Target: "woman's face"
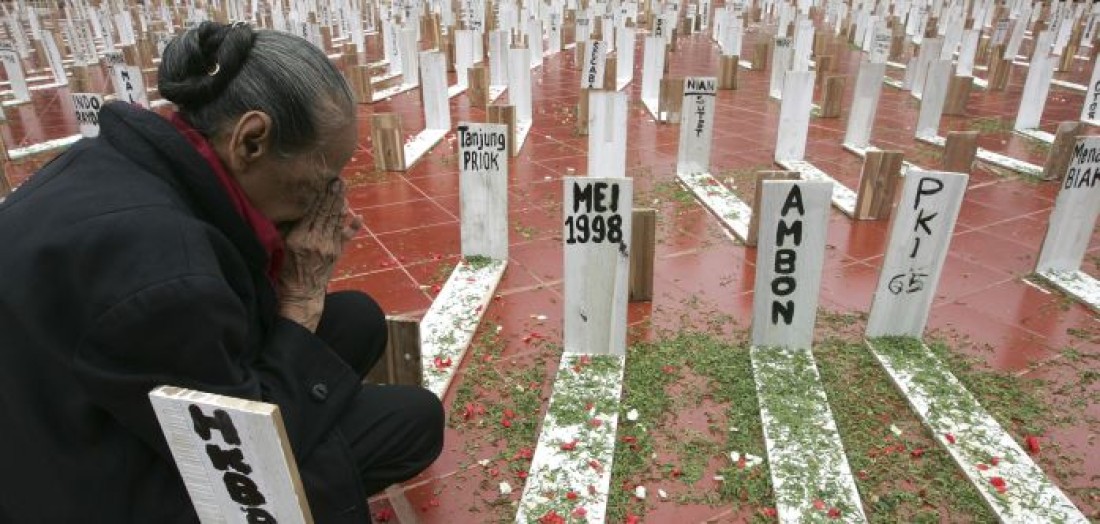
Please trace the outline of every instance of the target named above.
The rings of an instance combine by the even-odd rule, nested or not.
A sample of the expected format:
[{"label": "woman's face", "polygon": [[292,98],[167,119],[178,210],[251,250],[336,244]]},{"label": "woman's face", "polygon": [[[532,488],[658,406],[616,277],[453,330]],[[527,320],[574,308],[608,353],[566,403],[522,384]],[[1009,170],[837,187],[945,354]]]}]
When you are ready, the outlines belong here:
[{"label": "woman's face", "polygon": [[319,137],[319,146],[296,154],[289,158],[276,152],[273,147],[266,147],[263,153],[248,161],[234,174],[251,203],[266,217],[278,226],[291,224],[303,218],[313,202],[327,190],[331,181],[338,177],[356,149],[357,141],[357,126],[354,120],[338,128],[330,128]]}]

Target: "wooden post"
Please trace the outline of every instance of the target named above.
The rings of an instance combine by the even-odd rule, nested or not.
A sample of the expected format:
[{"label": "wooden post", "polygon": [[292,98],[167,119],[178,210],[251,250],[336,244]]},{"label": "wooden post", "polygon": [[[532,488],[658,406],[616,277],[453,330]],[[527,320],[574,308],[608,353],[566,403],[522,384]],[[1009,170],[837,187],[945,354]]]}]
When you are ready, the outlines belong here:
[{"label": "wooden post", "polygon": [[440,51],[443,52],[446,59],[446,70],[449,72],[455,72],[458,74],[462,74],[462,72],[456,70],[456,46],[455,42],[456,36],[456,32],[452,30],[446,33],[446,35],[441,38]]},{"label": "wooden post", "polygon": [[422,366],[419,323],[416,319],[401,317],[386,317],[388,338],[385,351],[382,358],[367,375],[363,382],[373,384],[421,386],[422,382]]},{"label": "wooden post", "polygon": [[756,246],[758,242],[760,209],[760,203],[762,199],[763,182],[767,180],[797,180],[801,177],[798,172],[794,171],[769,170],[757,172],[755,176],[755,186],[754,195],[747,236],[745,239],[745,246]]},{"label": "wooden post", "polygon": [[1073,70],[1073,66],[1075,62],[1075,56],[1078,50],[1077,45],[1070,41],[1064,48],[1061,55],[1057,70],[1059,72],[1070,72]]},{"label": "wooden post", "polygon": [[1043,180],[1059,180],[1066,172],[1073,156],[1073,152],[1078,136],[1084,134],[1083,123],[1079,121],[1069,121],[1060,123],[1054,140],[1048,154],[1043,170]]},{"label": "wooden post", "polygon": [[358,104],[371,104],[374,102],[373,95],[373,85],[371,77],[371,67],[363,65],[357,65],[348,69],[351,82],[351,86],[354,90]]},{"label": "wooden post", "polygon": [[72,77],[69,82],[69,88],[70,92],[94,92],[92,89],[90,75],[88,66],[74,66],[72,68]]},{"label": "wooden post", "polygon": [[946,138],[943,159],[944,170],[948,172],[969,173],[976,156],[978,131],[951,131]]},{"label": "wooden post", "polygon": [[492,123],[505,124],[508,128],[508,144],[509,156],[514,156],[517,141],[516,132],[516,113],[514,105],[492,105],[487,108],[486,117],[486,123]]},{"label": "wooden post", "polygon": [[901,172],[903,153],[899,151],[890,151],[874,150],[867,153],[860,178],[854,218],[858,220],[878,220],[885,219],[890,216],[895,199],[898,182],[901,178]]},{"label": "wooden post", "polygon": [[371,115],[371,131],[375,166],[378,170],[387,171],[399,171],[405,169],[404,146],[404,140],[400,115],[392,113],[378,113]]},{"label": "wooden post", "polygon": [[632,232],[630,256],[629,297],[632,302],[652,301],[654,277],[655,239],[656,220],[657,216],[656,209],[648,208],[635,208],[633,212]]},{"label": "wooden post", "polygon": [[816,72],[815,84],[825,86],[824,81],[828,73],[832,71],[833,56],[829,55],[821,55],[816,58],[815,74]]},{"label": "wooden post", "polygon": [[658,101],[658,115],[662,117],[660,122],[679,122],[679,114],[681,109],[682,103],[684,82],[682,78],[666,78],[661,79],[659,100]]},{"label": "wooden post", "polygon": [[954,116],[965,116],[967,113],[967,104],[973,83],[973,77],[969,76],[952,76],[947,92],[943,114]]},{"label": "wooden post", "polygon": [[615,91],[617,86],[617,57],[608,57],[605,62],[603,88],[605,90]]},{"label": "wooden post", "polygon": [[471,107],[484,108],[488,108],[490,103],[489,72],[483,64],[478,64],[468,69],[468,86],[466,95],[470,103]]},{"label": "wooden post", "polygon": [[[7,174],[5,166],[7,154],[5,150],[2,156],[5,158],[0,159],[0,199],[11,192],[13,186]],[[3,145],[0,143],[0,149],[4,149]]]},{"label": "wooden post", "polygon": [[841,106],[846,80],[845,76],[838,75],[826,77],[823,93],[821,115],[822,118],[838,118],[841,113]]},{"label": "wooden post", "polygon": [[585,88],[581,88],[578,98],[576,117],[576,127],[577,133],[581,136],[588,136],[589,101],[589,94],[592,90]]},{"label": "wooden post", "polygon": [[1011,60],[1002,58],[1005,50],[1003,45],[991,46],[988,76],[988,91],[1001,91],[1005,90],[1007,86],[1009,73],[1011,68]]},{"label": "wooden post", "polygon": [[726,90],[734,90],[738,89],[739,56],[736,55],[730,56],[721,55],[719,59],[720,61],[720,68],[718,78],[718,88]]},{"label": "wooden post", "polygon": [[771,39],[766,39],[763,41],[758,41],[754,46],[754,53],[752,59],[752,70],[757,71],[764,71],[768,70],[771,51]]}]

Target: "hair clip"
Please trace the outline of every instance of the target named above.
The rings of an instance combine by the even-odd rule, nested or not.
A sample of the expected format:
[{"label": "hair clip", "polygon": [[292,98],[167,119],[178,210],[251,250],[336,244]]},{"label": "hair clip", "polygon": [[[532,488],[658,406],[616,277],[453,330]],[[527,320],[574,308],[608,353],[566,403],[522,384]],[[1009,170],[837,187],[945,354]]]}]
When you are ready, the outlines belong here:
[{"label": "hair clip", "polygon": [[219,63],[215,63],[214,67],[208,72],[208,76],[214,77],[213,76],[217,75],[220,70],[220,65]]}]

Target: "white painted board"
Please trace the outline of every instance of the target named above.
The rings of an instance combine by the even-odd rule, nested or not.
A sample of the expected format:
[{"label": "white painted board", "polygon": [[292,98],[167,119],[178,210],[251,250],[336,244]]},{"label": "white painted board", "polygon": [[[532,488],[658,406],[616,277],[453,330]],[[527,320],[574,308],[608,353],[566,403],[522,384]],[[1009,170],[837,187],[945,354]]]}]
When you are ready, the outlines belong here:
[{"label": "white painted board", "polygon": [[104,102],[104,97],[96,93],[73,93],[71,96],[73,103],[76,119],[82,136],[92,138],[98,136],[99,132],[99,122],[98,120],[99,112]]},{"label": "white painted board", "polygon": [[312,519],[278,406],[266,403],[240,399],[169,386],[160,386],[149,393],[152,406],[200,520],[203,524],[263,522],[309,523]]},{"label": "white painted board", "polygon": [[849,111],[844,143],[858,147],[865,148],[869,146],[877,108],[881,93],[886,67],[886,63],[874,63],[865,61],[860,64],[851,106]]},{"label": "white painted board", "polygon": [[628,131],[627,120],[629,100],[627,92],[615,91],[589,91],[588,123],[588,176],[617,178],[626,177],[626,148]]},{"label": "white painted board", "polygon": [[680,133],[677,166],[677,173],[709,173],[717,91],[715,77],[686,77],[684,81],[684,92],[681,110]]},{"label": "white painted board", "polygon": [[601,40],[590,40],[585,43],[583,65],[584,69],[580,77],[580,87],[583,89],[602,89],[603,87],[606,65],[607,45]]},{"label": "white painted board", "polygon": [[819,294],[833,184],[825,182],[805,181],[770,181],[764,181],[761,195],[752,330],[752,343],[754,347],[809,349],[812,344]]},{"label": "white painted board", "polygon": [[896,336],[922,337],[966,188],[968,174],[912,170],[906,175],[900,199],[891,228],[890,238],[874,296],[867,326],[867,337]]},{"label": "white painted board", "polygon": [[474,256],[484,256],[499,260],[507,260],[509,237],[507,208],[508,160],[508,145],[507,126],[503,124],[465,123],[458,126],[460,177],[460,211],[462,254],[467,257]]},{"label": "white painted board", "polygon": [[1036,266],[1038,272],[1053,270],[1067,271],[1079,269],[1086,251],[1100,211],[1100,136],[1085,136],[1077,139],[1069,167],[1062,180]]},{"label": "white painted board", "polygon": [[626,178],[564,177],[564,212],[563,229],[564,255],[564,351],[570,353],[625,355],[626,339],[626,308],[627,304],[632,210],[632,179]]},{"label": "white painted board", "polygon": [[815,73],[811,71],[788,71],[784,83],[784,96],[781,103],[780,115],[775,150],[775,160],[800,160],[804,158],[810,115]]}]

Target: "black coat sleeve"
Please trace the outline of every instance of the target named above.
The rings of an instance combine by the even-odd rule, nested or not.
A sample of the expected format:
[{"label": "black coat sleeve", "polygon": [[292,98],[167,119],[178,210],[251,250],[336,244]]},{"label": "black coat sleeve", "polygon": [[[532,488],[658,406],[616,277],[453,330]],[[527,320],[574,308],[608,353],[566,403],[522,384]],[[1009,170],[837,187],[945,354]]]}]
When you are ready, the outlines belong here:
[{"label": "black coat sleeve", "polygon": [[105,410],[123,426],[172,460],[147,395],[150,390],[161,385],[171,385],[236,397],[262,400],[279,405],[295,455],[301,460],[327,435],[358,388],[357,376],[318,338],[297,324],[280,318],[259,349],[248,347],[250,323],[248,311],[224,280],[208,275],[182,276],[150,285],[124,298],[97,318],[75,355],[74,369],[91,402]]}]

